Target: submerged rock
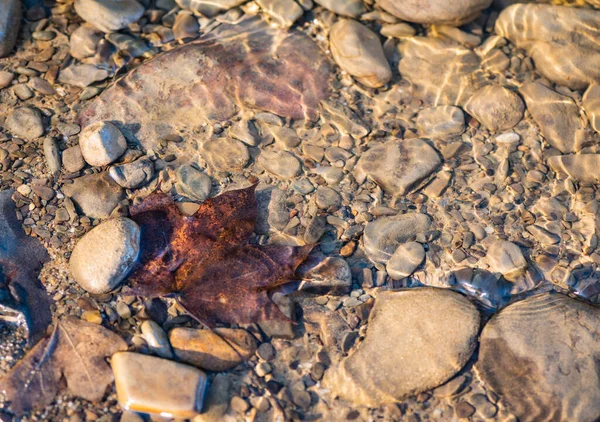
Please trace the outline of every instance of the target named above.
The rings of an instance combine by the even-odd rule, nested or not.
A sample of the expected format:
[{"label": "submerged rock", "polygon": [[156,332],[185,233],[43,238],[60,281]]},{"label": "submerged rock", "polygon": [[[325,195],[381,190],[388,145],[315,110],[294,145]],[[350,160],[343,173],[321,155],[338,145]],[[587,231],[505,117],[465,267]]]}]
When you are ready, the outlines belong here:
[{"label": "submerged rock", "polygon": [[140,229],[135,222],[127,218],[117,218],[105,221],[84,235],[77,243],[70,258],[69,265],[72,275],[80,286],[85,290],[94,294],[103,294],[115,289],[128,274],[135,264],[140,250]]},{"label": "submerged rock", "polygon": [[174,133],[184,133],[200,126],[208,121],[220,121],[230,119],[241,107],[269,111],[285,117],[297,119],[316,119],[319,102],[328,96],[329,64],[317,45],[307,36],[295,30],[285,31],[274,28],[258,18],[249,18],[235,25],[224,24],[200,39],[160,55],[136,68],[90,103],[78,116],[83,127],[100,120],[107,120],[116,124],[128,138],[139,140],[145,148],[154,148],[160,140]]},{"label": "submerged rock", "polygon": [[113,355],[111,361],[115,382],[118,401],[123,409],[161,416],[167,415],[180,419],[191,419],[201,411],[207,387],[207,375],[199,369],[173,361],[143,354],[130,352],[120,352]]},{"label": "submerged rock", "polygon": [[545,293],[511,304],[498,313],[487,323],[482,332],[479,358],[475,368],[485,383],[500,396],[506,407],[522,421],[559,420],[595,421],[600,415],[600,373],[597,366],[600,361],[600,309],[558,293]]},{"label": "submerged rock", "polygon": [[397,140],[393,139],[371,148],[361,156],[357,164],[355,172],[356,179],[360,183],[368,177],[374,181],[390,194],[395,195],[405,195],[416,187],[440,166],[441,160],[436,150],[425,141],[421,139],[413,139]]},{"label": "submerged rock", "polygon": [[419,288],[400,291],[389,291],[380,293],[370,314],[366,339],[336,368],[330,369],[326,374],[324,382],[334,393],[356,405],[379,406],[386,403],[394,403],[405,397],[429,390],[444,383],[458,372],[468,360],[476,347],[480,321],[479,311],[463,296],[448,290],[429,288]]},{"label": "submerged rock", "polygon": [[557,84],[567,86],[572,89],[583,89],[591,83],[600,83],[600,62],[598,58],[600,50],[597,40],[600,36],[600,11],[588,8],[579,8],[542,4],[515,4],[503,10],[496,21],[495,28],[497,34],[506,38],[528,52],[540,73]]},{"label": "submerged rock", "polygon": [[445,140],[461,135],[465,129],[465,117],[463,112],[460,108],[452,106],[441,106],[437,107],[432,107],[421,110],[418,115],[416,121],[419,136],[426,138]]},{"label": "submerged rock", "polygon": [[403,20],[423,24],[442,24],[455,26],[459,26],[475,19],[481,12],[492,4],[492,0],[454,0],[449,2],[444,0],[405,0],[401,2],[393,0],[377,0],[377,4],[382,8],[393,15],[398,17]]},{"label": "submerged rock", "polygon": [[408,213],[389,217],[381,217],[367,224],[364,231],[363,241],[365,250],[369,259],[375,263],[387,263],[399,246],[404,243],[413,240],[417,235],[425,233],[429,228],[431,224],[431,218],[425,214],[413,213]]},{"label": "submerged rock", "polygon": [[176,0],[177,4],[184,9],[190,10],[195,13],[211,18],[230,9],[247,2],[249,0]]},{"label": "submerged rock", "polygon": [[348,19],[342,19],[335,23],[330,29],[330,49],[335,60],[341,68],[357,79],[357,81],[368,87],[375,88],[385,85],[392,77],[391,69],[377,35],[368,28],[354,20]]},{"label": "submerged rock", "polygon": [[579,154],[575,155],[562,155],[550,157],[548,160],[548,165],[553,171],[565,174],[574,179],[580,182],[594,184],[600,183],[600,154]]},{"label": "submerged rock", "polygon": [[325,8],[339,15],[351,17],[356,18],[367,11],[362,0],[315,0],[316,3]]},{"label": "submerged rock", "polygon": [[600,133],[600,85],[590,85],[586,91],[582,99],[582,106],[589,120],[592,127],[596,132]]},{"label": "submerged rock", "polygon": [[399,63],[400,74],[412,84],[414,95],[429,105],[435,106],[442,105],[462,105],[480,88],[486,84],[483,74],[480,68],[480,58],[471,50],[455,42],[439,38],[427,37],[412,37],[403,41],[399,47],[402,57]]},{"label": "submerged rock", "polygon": [[525,84],[520,90],[525,100],[527,107],[533,118],[540,128],[541,133],[548,142],[563,153],[580,151],[586,136],[584,123],[579,113],[579,107],[571,98],[561,94],[537,82]]},{"label": "submerged rock", "polygon": [[117,206],[120,200],[123,199],[124,193],[122,189],[110,176],[108,172],[101,173],[88,175],[78,178],[71,184],[64,185],[63,190],[66,196],[71,197],[85,215],[92,218],[107,218]]},{"label": "submerged rock", "polygon": [[74,6],[76,13],[84,20],[104,32],[109,32],[118,31],[137,21],[141,17],[145,10],[143,6],[135,0],[76,0]]},{"label": "submerged rock", "polygon": [[28,140],[32,140],[41,137],[44,133],[44,126],[41,112],[36,108],[27,106],[14,109],[14,110],[6,119],[4,126],[14,135]]},{"label": "submerged rock", "polygon": [[493,85],[489,85],[480,89],[469,99],[465,105],[465,110],[491,131],[500,131],[510,129],[517,125],[523,117],[525,106],[522,99],[515,93],[503,87]]}]

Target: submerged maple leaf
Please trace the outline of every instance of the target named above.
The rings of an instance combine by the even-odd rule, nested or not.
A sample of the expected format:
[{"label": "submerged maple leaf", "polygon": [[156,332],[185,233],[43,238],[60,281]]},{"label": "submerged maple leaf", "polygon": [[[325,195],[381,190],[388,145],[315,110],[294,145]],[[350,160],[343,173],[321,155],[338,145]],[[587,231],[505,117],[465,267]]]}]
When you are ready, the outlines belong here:
[{"label": "submerged maple leaf", "polygon": [[191,216],[183,215],[170,197],[162,193],[154,193],[130,210],[132,219],[138,223],[141,229],[141,249],[139,262],[129,278],[134,294],[151,297],[175,295],[184,309],[201,322],[212,328],[217,322],[230,323],[250,323],[263,320],[287,318],[269,298],[268,291],[278,286],[288,283],[294,276],[295,270],[306,258],[312,247],[268,246],[249,245],[248,241],[254,229],[257,215],[255,185],[248,188],[226,192],[201,204],[199,209]]}]

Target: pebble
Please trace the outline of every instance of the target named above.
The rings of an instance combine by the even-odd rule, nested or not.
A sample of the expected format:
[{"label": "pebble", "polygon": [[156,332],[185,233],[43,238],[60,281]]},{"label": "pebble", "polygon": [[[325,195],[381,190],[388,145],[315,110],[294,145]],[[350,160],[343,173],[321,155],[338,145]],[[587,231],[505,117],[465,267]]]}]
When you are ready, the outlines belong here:
[{"label": "pebble", "polygon": [[273,346],[269,343],[263,343],[257,348],[256,352],[257,356],[261,358],[263,360],[267,362],[269,362],[273,360],[275,356],[275,350]]},{"label": "pebble", "polygon": [[[600,11],[586,8],[581,9],[547,4],[515,4],[502,10],[495,23],[495,31],[497,35],[507,38],[519,48],[526,50],[535,63],[535,68],[544,76],[555,83],[574,89],[584,89],[591,83],[600,83],[600,69],[595,58],[600,51],[600,47],[592,40],[598,37],[600,25]],[[586,34],[584,38],[579,35]]]},{"label": "pebble", "polygon": [[357,18],[361,15],[366,12],[365,6],[361,0],[346,0],[342,1],[336,0],[313,0],[318,4],[323,7],[339,15],[353,18]]},{"label": "pebble", "polygon": [[165,332],[159,324],[151,320],[146,320],[141,324],[140,328],[144,339],[152,352],[161,357],[167,359],[172,359],[173,355],[167,334]]},{"label": "pebble", "polygon": [[176,182],[175,187],[180,194],[189,198],[195,201],[202,202],[206,200],[210,194],[212,187],[212,181],[210,177],[194,167],[187,165],[183,165],[178,168],[176,172]]},{"label": "pebble", "polygon": [[256,342],[251,334],[244,330],[240,329],[218,328],[214,330],[206,330],[178,327],[170,331],[169,338],[175,355],[179,360],[210,371],[223,371],[228,370],[251,358],[257,350]]},{"label": "pebble", "polygon": [[241,5],[248,0],[176,0],[177,4],[182,8],[207,17],[212,18],[221,13]]},{"label": "pebble", "polygon": [[477,344],[480,317],[476,308],[462,295],[443,289],[416,288],[403,291],[384,291],[378,295],[368,321],[369,330],[364,341],[346,358],[338,366],[327,371],[323,382],[325,386],[332,389],[335,394],[357,406],[363,405],[378,407],[385,403],[395,403],[405,397],[417,394],[439,386],[457,373],[469,359]]},{"label": "pebble", "polygon": [[345,259],[337,257],[327,257],[316,255],[311,256],[298,268],[297,273],[303,281],[300,289],[311,293],[322,294],[343,295],[349,293],[352,287],[352,275],[350,267]]},{"label": "pebble", "polygon": [[576,152],[580,150],[586,138],[585,128],[580,118],[580,114],[579,107],[571,98],[561,94],[545,86],[538,82],[532,82],[522,86],[520,91],[524,98],[528,109],[539,128],[546,141],[559,150],[564,153]]},{"label": "pebble", "polygon": [[20,0],[0,0],[0,58],[8,56],[13,50],[17,40],[22,14],[22,8]]},{"label": "pebble", "polygon": [[103,33],[95,28],[92,24],[84,23],[73,32],[70,37],[70,55],[79,60],[96,55],[99,42],[103,37]]},{"label": "pebble", "polygon": [[364,231],[363,242],[365,250],[369,259],[375,263],[379,263],[386,264],[396,251],[400,245],[412,240],[418,235],[423,235],[429,228],[431,224],[431,218],[425,214],[415,213],[409,213],[386,217],[381,217],[367,224]]},{"label": "pebble", "polygon": [[173,32],[175,39],[179,39],[194,38],[198,36],[200,28],[197,18],[190,14],[184,13],[177,14],[173,28]]},{"label": "pebble", "polygon": [[401,57],[398,67],[400,74],[412,84],[413,95],[430,106],[450,105],[457,106],[462,106],[478,89],[487,84],[480,66],[481,60],[472,50],[453,41],[441,38],[425,37],[412,37],[404,40],[398,47]]},{"label": "pebble", "polygon": [[108,218],[112,212],[123,198],[124,193],[121,187],[109,176],[108,172],[88,175],[75,179],[72,184],[65,184],[63,187],[64,194],[72,199],[85,215],[92,218]]},{"label": "pebble", "polygon": [[140,245],[140,230],[136,223],[129,219],[122,217],[104,221],[78,240],[69,261],[69,266],[72,276],[83,289],[94,294],[100,294],[107,293],[113,290],[123,281],[135,264],[139,253]]},{"label": "pebble", "polygon": [[421,244],[417,242],[407,242],[399,246],[390,258],[386,265],[386,271],[391,278],[395,280],[400,280],[411,275],[421,264],[425,258],[425,250]]},{"label": "pebble", "polygon": [[499,131],[511,129],[519,123],[523,117],[525,107],[523,101],[517,94],[503,87],[492,85],[488,85],[475,92],[465,105],[465,110],[491,131]]},{"label": "pebble", "polygon": [[407,37],[411,37],[416,34],[416,30],[410,25],[406,23],[398,23],[392,24],[382,25],[380,32],[382,36],[389,37],[402,38]]},{"label": "pebble", "polygon": [[508,241],[499,240],[494,242],[487,248],[487,257],[491,271],[502,274],[506,279],[511,280],[520,275],[526,270],[528,264],[518,245]]},{"label": "pebble", "polygon": [[8,87],[11,83],[15,75],[11,72],[2,70],[1,72],[0,70],[0,89],[2,89]]},{"label": "pebble", "polygon": [[210,140],[203,143],[201,147],[201,153],[203,157],[214,170],[221,171],[230,171],[239,170],[245,167],[248,163],[250,159],[248,148],[245,144],[237,140],[229,138],[220,138],[215,140]]},{"label": "pebble", "polygon": [[70,173],[75,173],[81,170],[85,167],[86,163],[81,152],[79,145],[75,145],[64,150],[62,154],[62,163],[66,171]]},{"label": "pebble", "polygon": [[19,107],[9,114],[5,122],[5,128],[11,132],[15,136],[28,140],[32,140],[41,137],[44,133],[44,125],[41,112],[37,108],[31,107]]},{"label": "pebble", "polygon": [[99,30],[106,33],[118,31],[139,20],[144,12],[144,7],[135,0],[76,0],[74,5],[75,11],[83,20],[94,26]]},{"label": "pebble", "polygon": [[15,94],[20,100],[25,101],[32,98],[34,95],[33,91],[25,84],[16,84],[13,86],[13,90]]},{"label": "pebble", "polygon": [[115,380],[118,401],[123,409],[160,416],[184,419],[192,418],[198,414],[202,408],[205,392],[208,387],[206,373],[196,368],[172,361],[142,354],[130,352],[120,352],[112,355],[111,364]]},{"label": "pebble", "polygon": [[262,151],[257,161],[259,165],[272,174],[283,179],[289,179],[300,174],[301,168],[301,163],[295,156],[288,152],[284,151]]},{"label": "pebble", "polygon": [[85,88],[96,82],[102,81],[108,78],[109,74],[106,70],[100,69],[94,65],[85,63],[86,64],[73,64],[61,70],[58,78],[61,83],[78,87]]},{"label": "pebble", "polygon": [[368,28],[354,20],[346,19],[341,19],[332,26],[330,32],[330,48],[333,56],[338,65],[362,84],[368,87],[375,88],[380,87],[389,82],[392,76],[391,69],[377,35]]},{"label": "pebble", "polygon": [[452,106],[440,106],[422,109],[419,113],[416,120],[416,124],[419,136],[432,139],[441,140],[447,140],[461,135],[465,129],[465,119],[463,111],[460,108]]},{"label": "pebble", "polygon": [[355,169],[355,178],[361,184],[367,177],[375,182],[391,195],[405,195],[416,187],[440,166],[441,160],[437,152],[424,139],[393,139],[372,147],[360,157]]},{"label": "pebble", "polygon": [[52,137],[47,137],[44,139],[43,146],[44,154],[48,168],[53,176],[56,177],[59,175],[61,168],[61,157],[58,146],[56,140]]},{"label": "pebble", "polygon": [[30,79],[30,86],[36,91],[44,95],[55,95],[56,91],[48,81],[39,77],[34,77]]},{"label": "pebble", "polygon": [[109,122],[101,121],[92,124],[84,128],[81,132],[79,138],[79,144],[82,156],[87,163],[93,166],[101,167],[110,164],[119,158],[124,153],[127,148],[127,143],[125,138],[118,128]]},{"label": "pebble", "polygon": [[303,9],[293,0],[256,0],[260,7],[280,26],[286,28],[292,26],[296,20],[298,20],[304,13]]},{"label": "pebble", "polygon": [[320,209],[327,210],[331,208],[335,208],[336,209],[340,207],[342,202],[342,199],[339,193],[333,189],[328,187],[320,187],[316,189],[315,198],[315,203]]},{"label": "pebble", "polygon": [[491,389],[502,397],[502,403],[520,420],[595,420],[598,416],[598,404],[600,400],[600,375],[596,369],[600,355],[598,344],[600,337],[600,312],[598,308],[557,293],[543,293],[509,305],[494,316],[485,326],[481,334],[479,358],[475,367],[478,374]]},{"label": "pebble", "polygon": [[443,0],[429,0],[426,6],[419,0],[406,0],[401,3],[393,0],[377,0],[377,4],[384,10],[393,15],[405,21],[423,24],[442,24],[456,26],[460,26],[477,18],[480,13],[492,4],[492,0],[455,0],[449,3]]},{"label": "pebble", "polygon": [[130,163],[129,163],[112,166],[109,170],[109,174],[117,184],[126,189],[136,189],[150,182],[154,175],[154,164],[149,158],[142,158]]}]

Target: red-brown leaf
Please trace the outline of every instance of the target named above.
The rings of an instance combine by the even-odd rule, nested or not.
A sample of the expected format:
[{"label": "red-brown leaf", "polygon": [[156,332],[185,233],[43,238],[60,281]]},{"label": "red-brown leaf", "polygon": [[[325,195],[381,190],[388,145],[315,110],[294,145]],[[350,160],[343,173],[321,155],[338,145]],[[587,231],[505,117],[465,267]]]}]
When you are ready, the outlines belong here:
[{"label": "red-brown leaf", "polygon": [[257,212],[255,185],[245,189],[230,191],[204,202],[193,216],[186,216],[181,213],[170,197],[161,193],[152,194],[141,203],[131,209],[131,216],[141,227],[141,247],[140,262],[129,278],[134,294],[145,296],[157,296],[176,295],[182,306],[194,317],[212,328],[217,322],[232,323],[248,323],[270,319],[287,319],[269,298],[267,291],[290,281],[293,277],[296,269],[307,256],[312,247],[289,247],[271,246],[261,247],[247,244],[254,229]]}]

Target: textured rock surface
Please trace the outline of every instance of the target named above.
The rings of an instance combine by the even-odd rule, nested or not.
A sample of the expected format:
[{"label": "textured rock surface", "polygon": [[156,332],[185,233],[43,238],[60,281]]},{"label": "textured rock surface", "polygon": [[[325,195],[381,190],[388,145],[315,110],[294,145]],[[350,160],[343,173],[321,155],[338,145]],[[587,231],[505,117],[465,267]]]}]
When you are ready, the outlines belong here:
[{"label": "textured rock surface", "polygon": [[563,173],[580,182],[593,184],[600,183],[600,154],[579,154],[573,155],[553,156],[548,159],[548,165],[553,171]]},{"label": "textured rock surface", "polygon": [[20,0],[0,0],[0,58],[7,56],[11,53],[15,45],[19,31],[21,16],[22,13]]},{"label": "textured rock surface", "polygon": [[361,156],[356,167],[355,173],[357,180],[362,181],[367,177],[373,180],[386,191],[393,195],[405,195],[413,189],[437,169],[442,162],[436,151],[425,141],[421,139],[406,139],[404,140],[390,140],[380,145],[371,148]]},{"label": "textured rock surface", "polygon": [[391,257],[397,249],[399,245],[414,239],[418,234],[423,234],[429,229],[431,222],[431,218],[424,214],[414,213],[409,213],[388,217],[382,217],[368,223],[365,228],[363,240],[365,250],[369,258],[376,263],[386,263]]},{"label": "textured rock surface", "polygon": [[90,293],[97,294],[107,293],[117,287],[133,267],[138,256],[140,247],[140,229],[134,221],[126,218],[117,218],[105,221],[90,231],[79,240],[74,249],[69,262],[71,274],[81,287]]},{"label": "textured rock surface", "polygon": [[600,415],[600,309],[560,294],[544,293],[507,306],[487,323],[481,334],[481,344],[476,370],[487,385],[500,395],[504,404],[522,421],[562,420],[595,421]]},{"label": "textured rock surface", "polygon": [[399,48],[402,55],[399,65],[399,69],[401,76],[411,82],[415,96],[432,106],[445,105],[462,105],[481,87],[485,84],[480,67],[480,59],[473,51],[455,42],[439,38],[423,37],[413,37],[402,42]]},{"label": "textured rock surface", "polygon": [[63,187],[63,191],[67,197],[71,197],[85,215],[92,218],[107,218],[117,206],[120,200],[123,199],[123,191],[119,185],[113,180],[107,172],[101,173],[88,175],[75,179],[73,183]]},{"label": "textured rock surface", "polygon": [[548,143],[564,153],[571,152],[575,152],[580,150],[585,139],[585,127],[580,115],[578,106],[571,98],[561,94],[537,82],[524,85],[520,91],[524,98],[527,105],[528,110],[539,127],[542,134]]},{"label": "textured rock surface", "polygon": [[442,0],[405,0],[401,2],[394,0],[377,0],[378,5],[388,12],[406,21],[424,24],[442,24],[458,26],[475,19],[482,11],[491,5],[492,0],[454,0],[449,2]]},{"label": "textured rock surface", "polygon": [[241,329],[218,328],[213,331],[188,328],[176,328],[169,333],[169,339],[176,357],[181,361],[211,371],[227,371],[253,356],[257,346],[256,341],[252,335],[246,331]]},{"label": "textured rock surface", "polygon": [[110,175],[121,187],[129,189],[134,189],[144,185],[150,181],[154,174],[154,165],[152,161],[147,158],[143,158],[136,161],[129,163],[113,166],[109,170]]},{"label": "textured rock surface", "polygon": [[465,105],[465,110],[491,131],[498,131],[510,129],[517,125],[521,121],[524,112],[525,106],[521,98],[513,92],[503,87],[492,85],[488,85],[475,92]]},{"label": "textured rock surface", "polygon": [[463,295],[446,290],[426,288],[382,293],[377,297],[369,318],[369,324],[365,340],[339,366],[326,373],[325,384],[338,395],[356,405],[378,406],[384,403],[393,403],[406,396],[416,394],[441,385],[457,373],[468,360],[475,349],[480,321],[479,312]]},{"label": "textured rock surface", "polygon": [[366,86],[374,88],[381,87],[391,80],[392,75],[390,66],[385,56],[379,39],[376,34],[365,26],[351,19],[341,19],[333,25],[330,32],[330,47],[333,57],[340,67]]},{"label": "textured rock surface", "polygon": [[437,107],[426,108],[420,111],[417,117],[416,122],[419,136],[426,138],[445,140],[461,135],[465,129],[465,119],[463,111],[460,108],[452,106],[441,106]]},{"label": "textured rock surface", "polygon": [[134,0],[76,0],[74,6],[77,13],[82,19],[104,32],[110,32],[117,31],[126,27],[140,18],[144,12],[144,8],[141,4]]},{"label": "textured rock surface", "polygon": [[[154,147],[159,140],[178,131],[191,130],[210,120],[220,121],[232,117],[241,108],[246,107],[273,112],[285,117],[315,119],[319,101],[328,96],[329,65],[315,43],[305,35],[295,31],[285,31],[274,28],[257,18],[250,18],[234,26],[224,24],[202,39],[158,56],[138,67],[105,91],[79,114],[79,120],[83,127],[100,120],[108,120],[116,124],[127,137],[140,140],[146,149]],[[243,44],[239,39],[247,39]]]},{"label": "textured rock surface", "polygon": [[582,89],[594,82],[600,83],[600,63],[598,59],[600,47],[596,41],[600,35],[600,11],[590,9],[538,4],[517,4],[504,9],[496,21],[496,33],[507,38],[521,48],[525,49],[533,59],[536,67],[544,76],[557,84],[567,86],[573,89]]},{"label": "textured rock surface", "polygon": [[199,369],[169,360],[132,352],[120,352],[113,355],[111,361],[115,381],[118,400],[123,409],[160,416],[168,415],[172,417],[183,419],[193,418],[200,412],[207,387],[207,375]]}]

